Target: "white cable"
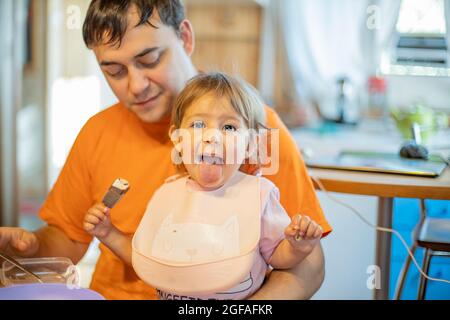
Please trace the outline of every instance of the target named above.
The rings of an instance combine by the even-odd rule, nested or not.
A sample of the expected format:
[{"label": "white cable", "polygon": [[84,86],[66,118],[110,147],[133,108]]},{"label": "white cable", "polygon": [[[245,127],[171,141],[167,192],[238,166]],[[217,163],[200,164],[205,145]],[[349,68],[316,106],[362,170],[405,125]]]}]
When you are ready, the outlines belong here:
[{"label": "white cable", "polygon": [[421,274],[423,276],[429,280],[433,281],[442,282],[450,284],[450,280],[435,278],[429,276],[424,273],[409,248],[406,242],[400,234],[399,232],[393,229],[386,228],[374,225],[366,219],[355,209],[351,206],[343,202],[336,198],[329,192],[325,188],[319,179],[312,176],[310,177],[316,182],[319,187],[330,199],[352,211],[354,213],[366,224],[375,229],[382,232],[387,232],[395,234],[400,240],[406,249],[414,264],[418,270]]}]

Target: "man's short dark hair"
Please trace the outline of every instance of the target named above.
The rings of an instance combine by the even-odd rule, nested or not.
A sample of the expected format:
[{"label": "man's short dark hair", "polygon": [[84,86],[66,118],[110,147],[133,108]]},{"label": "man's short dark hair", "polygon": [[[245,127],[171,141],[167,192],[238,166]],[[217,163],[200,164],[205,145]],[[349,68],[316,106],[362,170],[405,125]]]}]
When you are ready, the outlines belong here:
[{"label": "man's short dark hair", "polygon": [[137,11],[140,17],[139,22],[134,27],[140,26],[144,24],[148,24],[153,27],[158,28],[149,22],[149,19],[152,15],[155,9],[156,9],[163,24],[170,26],[178,33],[180,24],[185,18],[184,8],[180,0],[92,0],[83,26],[83,36],[86,46],[90,48],[103,44],[120,46],[128,27],[128,19],[127,15],[130,8],[134,7]]}]

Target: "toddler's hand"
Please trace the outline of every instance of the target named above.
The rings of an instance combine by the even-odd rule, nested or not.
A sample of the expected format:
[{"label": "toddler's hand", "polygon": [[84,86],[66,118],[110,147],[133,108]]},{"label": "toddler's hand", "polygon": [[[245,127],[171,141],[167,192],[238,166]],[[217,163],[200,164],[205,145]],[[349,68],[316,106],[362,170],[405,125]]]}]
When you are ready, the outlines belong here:
[{"label": "toddler's hand", "polygon": [[100,239],[106,237],[110,232],[113,228],[110,217],[110,209],[106,207],[102,204],[97,204],[90,208],[85,216],[83,224],[84,230],[91,235]]},{"label": "toddler's hand", "polygon": [[296,215],[292,217],[291,223],[285,230],[285,236],[294,249],[300,251],[304,253],[310,253],[313,249],[319,242],[321,238],[323,232],[322,227],[309,217],[307,216]]}]

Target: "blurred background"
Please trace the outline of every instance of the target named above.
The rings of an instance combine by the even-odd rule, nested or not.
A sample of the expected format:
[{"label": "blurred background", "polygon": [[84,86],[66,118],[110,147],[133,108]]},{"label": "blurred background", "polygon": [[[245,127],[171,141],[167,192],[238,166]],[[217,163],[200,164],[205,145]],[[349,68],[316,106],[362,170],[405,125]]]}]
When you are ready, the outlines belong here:
[{"label": "blurred background", "polygon": [[[241,76],[259,89],[267,104],[275,108],[291,130],[302,151],[320,153],[321,150],[310,150],[311,141],[324,141],[326,148],[332,148],[340,125],[367,128],[387,140],[401,141],[411,138],[408,123],[412,121],[421,123],[425,142],[445,154],[450,148],[450,135],[448,129],[450,110],[450,0],[184,0],[187,16],[193,24],[197,42],[193,60],[199,70],[222,70]],[[0,119],[1,123],[0,176],[0,226],[19,226],[33,230],[43,225],[37,216],[40,207],[58,175],[77,133],[90,116],[115,103],[116,99],[105,82],[94,56],[84,45],[81,33],[82,23],[89,4],[89,0],[0,0]],[[367,267],[373,263],[375,232],[366,228],[352,216],[335,207],[320,194],[320,199],[335,232],[323,242],[327,259],[327,279],[315,298],[336,299],[369,299],[373,295],[366,285]],[[360,209],[370,221],[376,222],[376,198],[340,195]],[[94,245],[80,265],[84,271],[83,284],[88,285],[97,252]],[[430,286],[431,298],[450,298],[449,287]],[[398,203],[411,212],[419,211],[415,200],[398,199]],[[410,215],[412,220],[402,224],[407,239],[419,213]],[[435,203],[440,213],[450,216],[450,204],[443,201]],[[392,268],[394,282],[404,256],[402,251]],[[443,261],[440,276],[450,278],[450,265]],[[411,292],[415,292],[418,273],[411,272]],[[357,241],[349,237],[348,230],[354,230]],[[367,145],[367,141],[355,141],[355,145]],[[415,298],[414,293],[405,296]]]}]

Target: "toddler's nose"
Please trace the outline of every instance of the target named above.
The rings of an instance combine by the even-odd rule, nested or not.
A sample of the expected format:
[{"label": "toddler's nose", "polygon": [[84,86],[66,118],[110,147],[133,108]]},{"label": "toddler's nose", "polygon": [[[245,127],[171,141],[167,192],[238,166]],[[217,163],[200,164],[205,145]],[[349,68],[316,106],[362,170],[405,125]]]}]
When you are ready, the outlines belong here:
[{"label": "toddler's nose", "polygon": [[207,129],[203,134],[203,141],[206,143],[216,144],[221,142],[221,133],[219,130],[215,129]]}]

